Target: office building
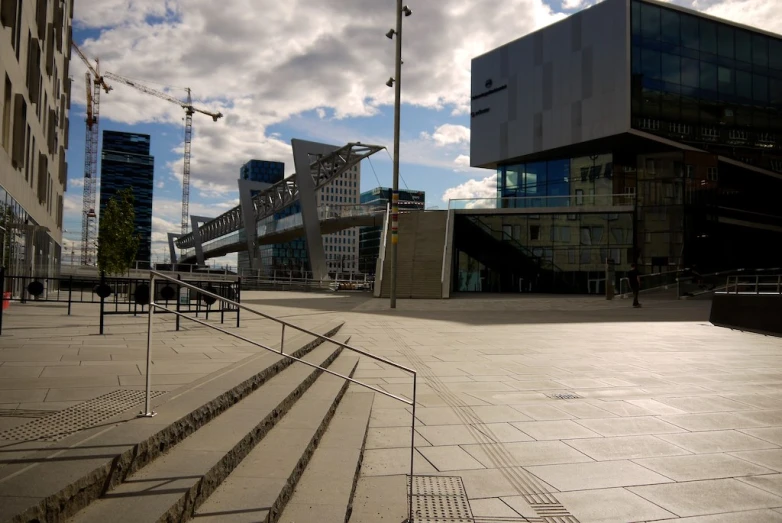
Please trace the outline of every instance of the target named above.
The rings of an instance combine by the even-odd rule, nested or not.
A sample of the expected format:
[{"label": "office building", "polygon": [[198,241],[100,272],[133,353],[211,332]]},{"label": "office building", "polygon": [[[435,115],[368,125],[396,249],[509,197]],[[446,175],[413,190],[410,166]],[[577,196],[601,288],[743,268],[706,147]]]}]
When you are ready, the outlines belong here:
[{"label": "office building", "polygon": [[150,136],[143,134],[108,131],[103,131],[103,144],[101,161],[100,209],[101,213],[111,198],[124,188],[132,188],[134,197],[135,224],[137,233],[141,239],[136,258],[137,262],[151,262],[152,222],[152,209],[154,181],[154,157],[150,156]]},{"label": "office building", "polygon": [[497,200],[483,213],[458,216],[454,225],[455,251],[454,290],[553,290],[602,293],[606,260],[614,260],[620,273],[636,262],[644,273],[696,266],[702,271],[779,266],[775,246],[782,240],[782,210],[776,202],[782,183],[782,37],[666,3],[649,0],[608,0],[472,60],[471,164],[498,172]]},{"label": "office building", "polygon": [[[331,234],[323,235],[323,242],[329,273],[337,275],[347,275],[359,272],[359,228],[355,227]],[[335,179],[331,183],[317,191],[316,198],[319,206],[343,206],[358,205],[361,180],[360,163]]]},{"label": "office building", "polygon": [[[376,264],[382,241],[382,227],[361,227],[359,245],[359,269],[361,273],[374,274],[376,269]],[[425,210],[425,191],[400,190],[398,204],[400,212]],[[361,205],[387,207],[391,202],[392,189],[387,187],[379,187],[363,192],[359,196]]]},{"label": "office building", "polygon": [[63,252],[62,245],[63,199],[67,183],[66,153],[68,140],[71,83],[69,78],[70,42],[73,0],[51,1],[4,1],[0,5],[0,238],[2,257],[0,264],[6,268],[6,274],[45,276],[58,274]]}]

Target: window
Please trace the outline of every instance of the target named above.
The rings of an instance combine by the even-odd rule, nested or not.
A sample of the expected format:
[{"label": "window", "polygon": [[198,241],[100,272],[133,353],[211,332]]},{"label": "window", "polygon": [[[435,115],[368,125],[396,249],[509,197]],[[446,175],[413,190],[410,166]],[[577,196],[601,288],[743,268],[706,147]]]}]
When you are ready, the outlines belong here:
[{"label": "window", "polygon": [[678,56],[665,53],[662,53],[661,57],[662,61],[661,65],[662,77],[663,81],[679,84],[681,83],[681,66],[680,57]]},{"label": "window", "polygon": [[656,40],[660,38],[661,27],[660,24],[661,11],[659,7],[644,3],[641,3],[641,28],[643,37]]},{"label": "window", "polygon": [[711,63],[700,61],[700,88],[713,91],[717,91],[717,66]]},{"label": "window", "polygon": [[591,231],[590,227],[586,226],[580,228],[580,241],[582,245],[592,245],[592,238]]},{"label": "window", "polygon": [[661,9],[661,30],[662,40],[675,45],[679,45],[680,41],[680,28],[679,13],[675,11],[667,9]]},{"label": "window", "polygon": [[717,167],[708,167],[707,174],[707,179],[710,181],[714,182],[718,181],[718,171]]},{"label": "window", "polygon": [[752,43],[752,60],[754,64],[764,67],[768,67],[768,39],[766,36],[758,34],[753,34]]},{"label": "window", "polygon": [[721,57],[732,58],[734,57],[734,29],[724,24],[719,24],[718,26],[717,41],[718,53]]},{"label": "window", "polygon": [[699,87],[700,83],[699,78],[699,61],[683,57],[681,60],[681,83],[686,86],[693,87]]},{"label": "window", "polygon": [[529,229],[530,231],[530,240],[539,240],[540,238],[540,226],[538,225],[530,225]]},{"label": "window", "polygon": [[12,105],[11,103],[12,99],[12,85],[7,73],[5,76],[4,94],[2,118],[2,125],[0,138],[2,145],[6,152],[10,152],[10,137]]},{"label": "window", "polygon": [[583,189],[578,189],[575,191],[576,197],[576,205],[583,205],[583,197],[584,193]]},{"label": "window", "polygon": [[681,45],[687,48],[697,50],[699,49],[699,28],[698,19],[689,15],[681,15],[680,21],[681,29]]},{"label": "window", "polygon": [[740,30],[736,30],[735,35],[735,58],[740,61],[751,63],[752,61],[752,47],[751,36],[748,32]]},{"label": "window", "polygon": [[716,29],[717,27],[715,23],[707,20],[701,19],[700,22],[700,51],[715,54],[717,53],[717,33]]}]

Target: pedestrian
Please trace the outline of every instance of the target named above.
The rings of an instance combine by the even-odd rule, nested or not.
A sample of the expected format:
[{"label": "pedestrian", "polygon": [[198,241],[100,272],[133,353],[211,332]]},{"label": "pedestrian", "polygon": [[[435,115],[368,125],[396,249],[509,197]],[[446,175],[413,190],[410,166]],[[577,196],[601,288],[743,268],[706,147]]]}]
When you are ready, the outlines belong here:
[{"label": "pedestrian", "polygon": [[637,268],[635,263],[631,263],[631,270],[627,272],[627,277],[629,281],[629,284],[633,293],[633,307],[640,308],[641,306],[638,300],[639,293],[640,287],[640,276]]}]

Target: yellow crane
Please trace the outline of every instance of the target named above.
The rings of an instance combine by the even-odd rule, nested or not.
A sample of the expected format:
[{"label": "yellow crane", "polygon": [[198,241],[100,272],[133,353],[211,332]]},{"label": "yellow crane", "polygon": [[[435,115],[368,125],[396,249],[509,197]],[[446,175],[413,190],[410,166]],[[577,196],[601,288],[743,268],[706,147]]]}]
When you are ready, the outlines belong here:
[{"label": "yellow crane", "polygon": [[71,41],[72,46],[89,70],[85,74],[86,98],[85,168],[84,173],[82,223],[81,252],[81,264],[86,265],[92,265],[93,261],[94,245],[97,235],[96,227],[97,217],[95,210],[96,206],[97,174],[99,134],[100,93],[102,87],[107,94],[112,88],[105,81],[99,70],[99,61],[96,57],[94,66],[75,42]]},{"label": "yellow crane", "polygon": [[224,115],[219,112],[213,112],[193,106],[190,88],[186,88],[187,96],[186,100],[180,100],[166,93],[153,89],[128,78],[109,72],[105,72],[106,77],[134,88],[140,91],[157,97],[170,102],[177,104],[185,110],[185,125],[184,156],[182,210],[181,223],[181,232],[184,236],[189,230],[188,218],[189,212],[190,178],[190,165],[192,130],[192,115],[197,112],[210,116],[215,122]]}]

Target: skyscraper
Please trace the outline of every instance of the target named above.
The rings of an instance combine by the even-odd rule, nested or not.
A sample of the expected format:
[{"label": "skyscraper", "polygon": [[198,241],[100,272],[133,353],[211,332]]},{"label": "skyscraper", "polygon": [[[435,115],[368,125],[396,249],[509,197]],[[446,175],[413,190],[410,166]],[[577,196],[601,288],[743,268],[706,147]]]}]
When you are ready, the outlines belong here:
[{"label": "skyscraper", "polygon": [[104,131],[101,165],[100,206],[101,213],[111,198],[118,192],[128,187],[133,189],[136,232],[141,236],[136,262],[151,262],[152,211],[154,172],[154,157],[150,156],[150,136],[144,134]]}]

